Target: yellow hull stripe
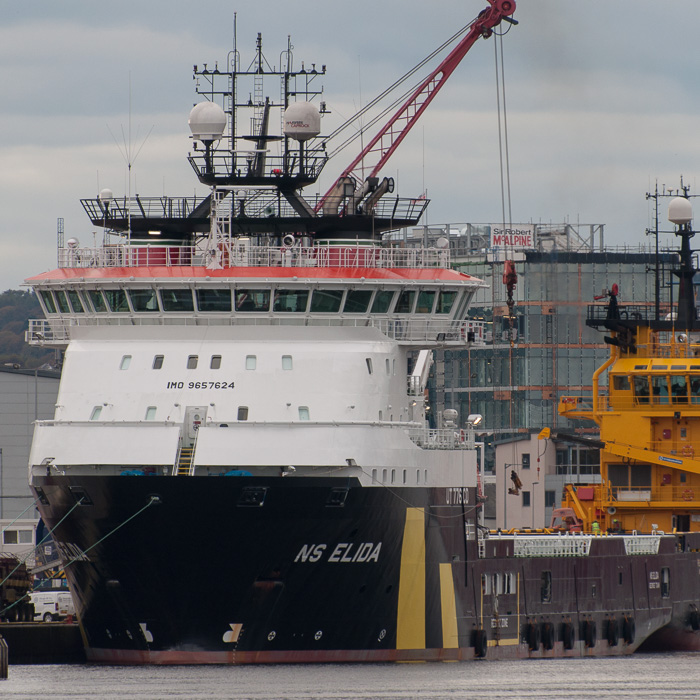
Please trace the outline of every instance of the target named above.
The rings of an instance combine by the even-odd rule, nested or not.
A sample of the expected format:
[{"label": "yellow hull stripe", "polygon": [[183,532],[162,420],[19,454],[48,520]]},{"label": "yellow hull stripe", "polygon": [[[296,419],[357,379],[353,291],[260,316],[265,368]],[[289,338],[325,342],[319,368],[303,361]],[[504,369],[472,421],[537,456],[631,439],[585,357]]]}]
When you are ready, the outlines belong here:
[{"label": "yellow hull stripe", "polygon": [[425,537],[424,510],[419,508],[407,508],[401,556],[397,619],[397,649],[424,649],[426,636],[425,628],[426,594],[425,587]]},{"label": "yellow hull stripe", "polygon": [[452,565],[448,563],[439,564],[440,583],[443,648],[458,648],[459,645],[454,583],[452,572]]}]

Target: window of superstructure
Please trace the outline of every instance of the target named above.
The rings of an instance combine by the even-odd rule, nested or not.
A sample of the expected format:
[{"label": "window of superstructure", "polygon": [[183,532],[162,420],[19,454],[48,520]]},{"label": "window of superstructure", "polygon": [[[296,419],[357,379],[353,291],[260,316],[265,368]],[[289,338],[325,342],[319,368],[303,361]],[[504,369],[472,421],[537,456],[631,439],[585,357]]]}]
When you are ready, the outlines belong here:
[{"label": "window of superstructure", "polygon": [[637,403],[649,403],[649,382],[647,376],[633,376],[633,383],[634,393]]},{"label": "window of superstructure", "polygon": [[145,420],[150,421],[151,421],[155,420],[156,416],[157,407],[153,406],[148,406],[146,410],[145,419]]},{"label": "window of superstructure", "polygon": [[57,313],[56,307],[52,293],[49,291],[41,291],[40,294],[46,308],[47,312],[53,314]]},{"label": "window of superstructure", "polygon": [[385,360],[385,371],[387,376],[391,376],[391,366],[390,361],[387,357]]},{"label": "window of superstructure", "polygon": [[282,358],[282,369],[285,370],[292,370],[293,368],[293,359],[291,355],[283,355]]},{"label": "window of superstructure", "polygon": [[91,303],[95,312],[100,313],[107,311],[107,307],[102,294],[101,290],[88,290],[88,295]]},{"label": "window of superstructure", "polygon": [[198,356],[196,355],[189,355],[187,361],[187,369],[196,369],[198,365]]},{"label": "window of superstructure", "polygon": [[67,293],[74,313],[84,313],[84,307],[82,302],[80,296],[77,291],[69,290]]},{"label": "window of superstructure", "polygon": [[397,470],[393,469],[391,471],[391,483],[394,484],[396,479],[396,471]]},{"label": "window of superstructure", "polygon": [[125,291],[121,289],[104,289],[103,293],[110,311],[117,313],[130,312]]},{"label": "window of superstructure", "polygon": [[432,290],[420,290],[418,294],[416,306],[416,313],[421,313],[428,314],[432,313],[436,295],[436,291]]},{"label": "window of superstructure", "polygon": [[171,289],[160,289],[160,295],[164,312],[190,312],[194,310],[192,291],[189,289],[173,288]]},{"label": "window of superstructure", "polygon": [[161,369],[163,367],[164,355],[155,355],[153,360],[152,369],[157,370]]},{"label": "window of superstructure", "polygon": [[55,296],[58,308],[61,313],[66,314],[70,314],[70,309],[66,295],[63,290],[55,290]]},{"label": "window of superstructure", "polygon": [[95,406],[92,410],[90,418],[91,421],[96,421],[100,419],[101,414],[102,410],[102,406]]},{"label": "window of superstructure", "polygon": [[246,370],[255,370],[257,363],[257,356],[253,355],[246,356],[245,365]]},{"label": "window of superstructure", "polygon": [[616,390],[629,390],[631,387],[628,375],[614,375],[613,378],[613,388]]},{"label": "window of superstructure", "polygon": [[271,295],[270,290],[246,289],[237,289],[235,293],[236,312],[265,312],[269,311],[270,305],[270,299]]},{"label": "window of superstructure", "polygon": [[394,291],[381,290],[376,293],[371,309],[371,313],[373,314],[377,313],[382,314],[389,312],[394,295]]},{"label": "window of superstructure", "polygon": [[449,314],[453,306],[457,296],[457,291],[451,291],[441,290],[438,295],[438,300],[436,310],[436,314]]},{"label": "window of superstructure", "polygon": [[298,406],[298,411],[299,421],[310,421],[310,415],[309,408],[305,406]]},{"label": "window of superstructure", "polygon": [[122,356],[119,369],[122,370],[128,370],[129,368],[132,357],[131,355],[126,355]]},{"label": "window of superstructure", "polygon": [[669,393],[667,377],[666,375],[659,376],[651,376],[653,399],[655,403],[666,404],[669,402]]},{"label": "window of superstructure", "polygon": [[366,364],[368,371],[369,374],[371,375],[373,372],[372,358],[367,357],[369,358],[366,358]]},{"label": "window of superstructure", "polygon": [[337,313],[340,309],[344,292],[343,290],[325,289],[317,289],[313,291],[311,300],[310,311],[313,313]]},{"label": "window of superstructure", "polygon": [[282,312],[301,313],[306,311],[309,293],[306,289],[279,289],[275,291],[273,311],[278,312]]},{"label": "window of superstructure", "polygon": [[132,307],[135,312],[155,312],[159,311],[157,296],[155,290],[151,288],[145,288],[143,289],[132,289],[128,290],[131,301]]},{"label": "window of superstructure", "polygon": [[229,312],[232,310],[231,297],[231,292],[229,288],[202,288],[196,290],[197,305],[200,312]]},{"label": "window of superstructure", "polygon": [[662,567],[661,572],[661,596],[664,598],[668,598],[670,595],[670,567]]},{"label": "window of superstructure", "polygon": [[210,365],[210,369],[219,369],[221,368],[222,356],[220,355],[213,355],[211,356]]},{"label": "window of superstructure", "polygon": [[551,571],[541,571],[541,603],[551,603],[552,599],[552,576]]},{"label": "window of superstructure", "polygon": [[671,375],[671,389],[672,401],[675,403],[688,403],[688,388],[685,375]]},{"label": "window of superstructure", "polygon": [[416,296],[415,290],[405,290],[399,295],[394,312],[398,314],[408,314],[412,313]]},{"label": "window of superstructure", "polygon": [[238,407],[237,416],[237,420],[240,421],[246,421],[248,420],[248,416],[249,410],[247,406],[240,406]]},{"label": "window of superstructure", "polygon": [[357,289],[353,290],[348,290],[343,308],[343,313],[366,313],[372,296],[372,290],[366,289]]}]

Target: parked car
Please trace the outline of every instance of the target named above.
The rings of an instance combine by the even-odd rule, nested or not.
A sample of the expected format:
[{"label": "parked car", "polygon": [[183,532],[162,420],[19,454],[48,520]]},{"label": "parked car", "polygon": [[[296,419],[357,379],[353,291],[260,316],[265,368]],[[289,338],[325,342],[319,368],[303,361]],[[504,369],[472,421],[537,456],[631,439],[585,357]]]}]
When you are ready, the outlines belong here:
[{"label": "parked car", "polygon": [[62,620],[70,615],[74,615],[75,611],[71,595],[67,592],[63,591],[35,591],[30,596],[32,604],[34,605],[34,617],[35,621],[42,621],[46,622]]}]

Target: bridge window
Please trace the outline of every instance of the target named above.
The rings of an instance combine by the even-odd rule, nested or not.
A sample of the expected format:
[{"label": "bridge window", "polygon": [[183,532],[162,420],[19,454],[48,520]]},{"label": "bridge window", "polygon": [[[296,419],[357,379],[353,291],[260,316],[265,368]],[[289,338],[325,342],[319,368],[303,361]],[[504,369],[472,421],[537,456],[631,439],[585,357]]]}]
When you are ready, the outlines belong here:
[{"label": "bridge window", "polygon": [[343,290],[322,290],[318,289],[313,292],[311,302],[310,311],[316,313],[334,313],[339,312],[343,296]]},{"label": "bridge window", "polygon": [[163,289],[159,291],[164,311],[169,312],[189,312],[194,310],[192,293],[190,289]]},{"label": "bridge window", "polygon": [[343,309],[343,313],[366,313],[372,294],[372,290],[362,289],[350,290],[347,293]]},{"label": "bridge window", "polygon": [[457,296],[457,291],[439,291],[436,313],[441,314],[449,314]]},{"label": "bridge window", "polygon": [[157,296],[154,289],[150,288],[146,288],[142,289],[130,289],[129,293],[133,310],[136,312],[155,312],[159,311]]},{"label": "bridge window", "polygon": [[105,289],[103,293],[110,311],[118,313],[130,312],[125,291],[121,289]]},{"label": "bridge window", "polygon": [[371,309],[371,313],[376,314],[374,313],[384,314],[389,312],[394,295],[394,291],[378,291],[375,296]]},{"label": "bridge window", "polygon": [[270,303],[270,290],[242,289],[238,289],[235,296],[236,302],[236,311],[243,312],[265,312],[269,311]]},{"label": "bridge window", "polygon": [[630,385],[629,377],[626,375],[614,375],[613,378],[613,388],[616,390],[630,390],[631,386]]},{"label": "bridge window", "polygon": [[653,376],[651,377],[654,400],[655,403],[665,404],[669,402],[668,377],[664,375],[662,376]]},{"label": "bridge window", "polygon": [[308,298],[308,290],[299,289],[299,290],[281,290],[276,290],[273,308],[274,312],[284,312],[301,313],[306,311]]},{"label": "bridge window", "polygon": [[427,314],[432,313],[436,294],[436,292],[432,290],[419,290],[416,308],[416,313],[425,313]]},{"label": "bridge window", "polygon": [[101,292],[100,290],[88,290],[88,295],[93,307],[95,312],[100,313],[107,311],[107,307]]},{"label": "bridge window", "polygon": [[197,304],[199,311],[204,312],[230,312],[232,307],[231,302],[231,291],[227,288],[203,288],[196,290]]},{"label": "bridge window", "polygon": [[395,309],[395,313],[400,314],[407,314],[412,313],[416,294],[415,290],[404,290],[399,297]]},{"label": "bridge window", "polygon": [[66,314],[70,313],[70,309],[69,307],[67,298],[64,291],[58,289],[55,294],[56,301],[60,312]]},{"label": "bridge window", "polygon": [[671,389],[672,401],[675,403],[688,403],[688,390],[686,378],[685,376],[673,375],[671,377]]},{"label": "bridge window", "polygon": [[647,377],[639,376],[633,376],[633,383],[634,393],[637,403],[641,404],[645,403],[649,403],[649,383]]},{"label": "bridge window", "polygon": [[56,307],[52,293],[49,291],[41,291],[40,295],[49,314],[50,313],[57,313]]},{"label": "bridge window", "polygon": [[79,295],[76,291],[70,290],[72,291],[68,291],[68,295],[72,308],[75,313],[84,313],[84,308],[81,300]]}]

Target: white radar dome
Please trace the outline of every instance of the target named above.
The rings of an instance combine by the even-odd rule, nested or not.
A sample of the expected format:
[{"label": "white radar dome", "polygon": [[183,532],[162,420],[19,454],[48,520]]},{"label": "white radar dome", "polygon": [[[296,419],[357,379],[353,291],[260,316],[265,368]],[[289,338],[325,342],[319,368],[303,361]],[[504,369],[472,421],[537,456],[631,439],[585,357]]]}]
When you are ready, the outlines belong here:
[{"label": "white radar dome", "polygon": [[213,102],[206,101],[198,104],[191,110],[188,121],[194,139],[205,142],[219,140],[223,134],[227,121],[225,112],[219,105]]},{"label": "white radar dome", "polygon": [[284,116],[284,135],[299,141],[304,141],[312,138],[320,134],[320,114],[317,108],[313,104],[306,102],[296,102],[288,107],[285,111]]},{"label": "white radar dome", "polygon": [[77,238],[73,237],[66,241],[68,248],[73,249],[77,248],[79,245],[79,241]]},{"label": "white radar dome", "polygon": [[113,194],[112,190],[108,188],[103,188],[99,193],[98,197],[100,201],[105,202],[110,202],[113,198]]},{"label": "white radar dome", "polygon": [[668,209],[668,220],[675,224],[680,225],[689,223],[692,219],[692,206],[689,200],[683,197],[676,197],[670,201]]}]

